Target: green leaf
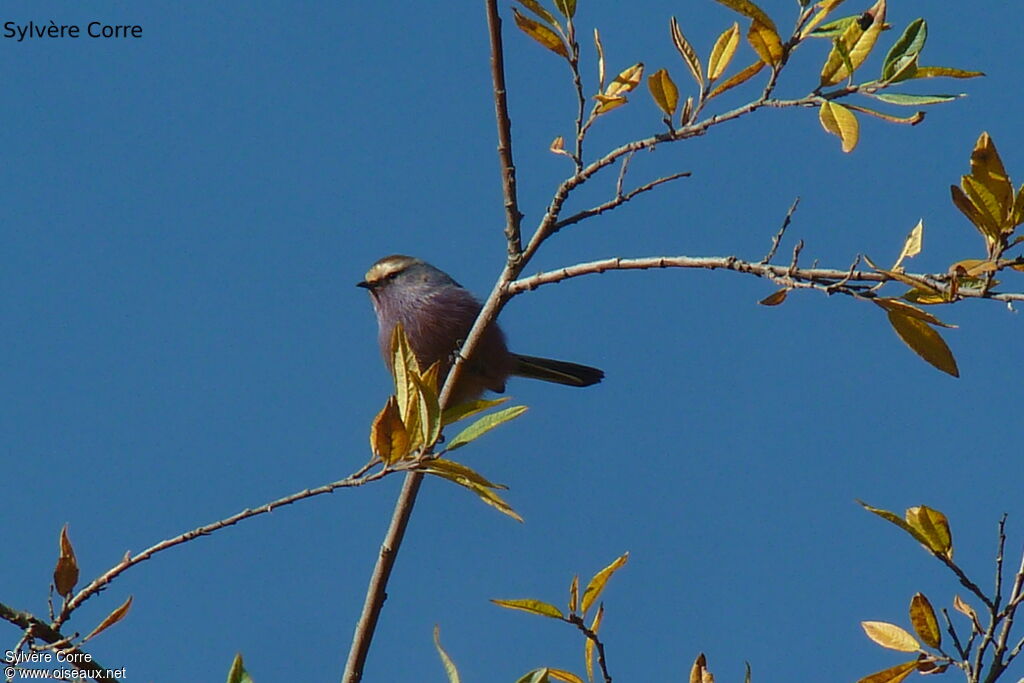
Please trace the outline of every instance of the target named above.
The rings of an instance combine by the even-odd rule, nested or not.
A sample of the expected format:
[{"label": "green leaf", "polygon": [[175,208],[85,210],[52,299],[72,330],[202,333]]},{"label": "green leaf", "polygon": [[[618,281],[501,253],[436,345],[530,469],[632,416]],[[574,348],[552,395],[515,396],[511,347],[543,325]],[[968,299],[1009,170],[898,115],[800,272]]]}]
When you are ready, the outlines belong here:
[{"label": "green leaf", "polygon": [[905,59],[912,59],[918,55],[924,47],[927,37],[927,24],[923,18],[918,18],[911,22],[900,37],[890,49],[883,63],[882,72],[882,80],[889,80],[898,70],[898,61]]},{"label": "green leaf", "polygon": [[860,20],[861,15],[853,15],[834,20],[817,27],[808,34],[809,37],[826,38],[833,38],[841,36],[852,24]]},{"label": "green leaf", "polygon": [[584,592],[581,608],[583,613],[585,614],[601,594],[611,576],[628,561],[629,553],[625,553],[595,575],[588,584]]},{"label": "green leaf", "polygon": [[449,452],[466,445],[496,427],[519,416],[527,410],[527,406],[513,406],[503,410],[483,416],[458,434],[448,445],[445,450]]},{"label": "green leaf", "polygon": [[227,676],[227,683],[253,683],[253,680],[244,667],[242,656],[240,653],[237,653]]},{"label": "green leaf", "polygon": [[875,93],[870,95],[881,101],[891,104],[903,106],[918,106],[935,104],[949,102],[965,96],[965,94],[945,95],[947,94],[935,95],[924,95],[893,93]]},{"label": "green leaf", "polygon": [[435,625],[433,632],[433,638],[435,647],[442,661],[449,683],[460,683],[461,680],[456,666],[451,658],[441,645],[439,635],[439,626]]},{"label": "green leaf", "polygon": [[564,616],[560,610],[555,606],[549,603],[532,599],[492,599],[491,602],[497,605],[505,608],[518,610],[537,615],[557,619],[564,620]]}]

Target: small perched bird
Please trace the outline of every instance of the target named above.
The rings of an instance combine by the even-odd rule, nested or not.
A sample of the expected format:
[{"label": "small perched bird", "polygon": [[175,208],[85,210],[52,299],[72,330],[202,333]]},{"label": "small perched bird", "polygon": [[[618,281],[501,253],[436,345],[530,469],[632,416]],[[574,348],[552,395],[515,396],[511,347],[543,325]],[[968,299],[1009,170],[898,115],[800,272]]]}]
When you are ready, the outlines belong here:
[{"label": "small perched bird", "polygon": [[[391,365],[391,336],[395,325],[401,322],[419,364],[425,369],[435,362],[440,362],[440,378],[447,376],[459,348],[467,336],[481,309],[480,302],[446,273],[419,259],[402,255],[390,255],[376,262],[357,285],[369,291],[379,326],[378,344],[389,370]],[[605,375],[600,369],[568,362],[516,354],[508,350],[503,332],[495,322],[490,324],[473,354],[465,364],[449,403],[453,405],[480,397],[485,390],[501,393],[510,374],[572,386],[583,387],[600,382]]]}]

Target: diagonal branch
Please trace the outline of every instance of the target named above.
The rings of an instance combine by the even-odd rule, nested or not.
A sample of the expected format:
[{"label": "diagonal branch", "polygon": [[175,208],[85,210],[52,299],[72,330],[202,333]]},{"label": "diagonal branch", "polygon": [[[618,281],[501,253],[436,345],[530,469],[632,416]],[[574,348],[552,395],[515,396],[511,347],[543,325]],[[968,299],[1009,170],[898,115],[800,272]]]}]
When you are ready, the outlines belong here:
[{"label": "diagonal branch", "polygon": [[591,217],[596,216],[621,206],[638,195],[653,189],[658,186],[677,179],[690,176],[691,172],[681,172],[662,177],[638,187],[625,194],[621,193],[621,183],[619,186],[615,197],[599,205],[572,215],[555,223],[551,230],[552,235],[564,227],[574,224]]}]

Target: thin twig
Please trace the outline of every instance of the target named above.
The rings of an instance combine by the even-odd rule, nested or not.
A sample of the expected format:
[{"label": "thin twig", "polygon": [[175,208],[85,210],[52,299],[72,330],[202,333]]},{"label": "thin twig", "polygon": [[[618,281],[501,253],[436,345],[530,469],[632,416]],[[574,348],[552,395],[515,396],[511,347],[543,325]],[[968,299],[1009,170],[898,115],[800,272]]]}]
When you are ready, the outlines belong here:
[{"label": "thin twig", "polygon": [[511,123],[508,110],[501,30],[501,22],[496,3],[489,0],[485,3],[491,46],[490,59],[498,143],[498,154],[501,167],[506,222],[505,233],[508,245],[508,259],[512,261],[519,259],[522,251],[520,223],[523,215],[519,212],[516,188],[516,173],[512,152]]},{"label": "thin twig", "polygon": [[760,263],[765,264],[770,262],[774,257],[784,235],[791,222],[792,217],[800,201],[798,196],[788,209],[783,222],[779,230],[773,238],[769,252],[765,256]]},{"label": "thin twig", "polygon": [[350,476],[332,483],[297,492],[254,508],[247,509],[223,519],[197,528],[160,542],[133,556],[126,555],[123,560],[112,567],[88,584],[66,603],[60,614],[54,622],[53,628],[58,630],[76,608],[88,599],[101,591],[115,578],[127,570],[160,552],[192,540],[201,536],[205,536],[248,519],[270,512],[278,508],[309,498],[333,492],[339,489],[361,486],[396,471],[401,471],[401,468],[381,469],[371,474],[366,474],[372,466],[372,461]]},{"label": "thin twig", "polygon": [[[42,621],[30,613],[18,610],[0,602],[0,618],[13,624],[25,630],[25,634],[19,641],[19,645],[14,651],[21,649],[21,644],[36,639],[41,640],[48,644],[64,643],[69,641],[70,637],[63,634],[56,628]],[[102,666],[95,659],[83,652],[80,648],[73,647],[61,650],[68,656],[64,658],[69,662],[88,662],[88,668],[101,672],[106,671],[109,667]],[[113,678],[102,674],[98,674],[92,678],[99,680],[113,680]]]},{"label": "thin twig", "polygon": [[654,180],[625,194],[618,192],[614,198],[594,207],[577,213],[557,222],[553,227],[550,234],[554,234],[565,227],[614,209],[624,204],[640,194],[648,191],[662,184],[684,177],[689,177],[691,172],[680,172]]},{"label": "thin twig", "polygon": [[612,683],[612,678],[608,670],[604,645],[596,633],[586,626],[581,617],[576,614],[570,614],[566,620],[577,627],[585,636],[589,640],[593,642],[598,654],[598,661],[605,683]]}]

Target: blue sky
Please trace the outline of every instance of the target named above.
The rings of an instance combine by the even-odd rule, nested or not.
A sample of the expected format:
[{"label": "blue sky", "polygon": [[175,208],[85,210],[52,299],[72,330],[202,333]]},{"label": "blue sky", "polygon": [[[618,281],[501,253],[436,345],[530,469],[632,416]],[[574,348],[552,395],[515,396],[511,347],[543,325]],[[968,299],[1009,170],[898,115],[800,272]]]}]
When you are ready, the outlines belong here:
[{"label": "blue sky", "polygon": [[[397,252],[425,257],[483,296],[503,265],[503,221],[482,3],[92,3],[7,1],[0,9],[3,22],[140,24],[139,40],[0,39],[4,81],[0,311],[2,330],[0,439],[5,465],[3,602],[44,616],[59,529],[67,521],[85,580],[158,540],[353,471],[368,458],[367,426],[390,392],[365,292],[353,286],[377,257]],[[1001,305],[975,301],[940,311],[963,377],[955,381],[920,361],[895,337],[877,307],[836,297],[796,293],[780,308],[756,306],[774,287],[734,273],[668,271],[609,274],[546,287],[512,301],[501,317],[514,349],[603,367],[607,381],[582,391],[519,380],[508,391],[529,413],[462,452],[462,460],[510,488],[506,497],[527,520],[518,525],[445,482],[427,481],[399,559],[365,681],[445,680],[430,639],[434,623],[467,681],[510,681],[537,665],[582,670],[582,642],[564,625],[499,610],[489,598],[534,597],[563,604],[572,574],[588,576],[628,549],[632,557],[605,594],[608,659],[616,680],[680,680],[702,650],[719,680],[740,680],[747,660],[756,680],[849,681],[902,660],[865,639],[860,620],[906,621],[907,604],[917,590],[944,607],[961,588],[911,540],[853,503],[858,498],[895,510],[925,503],[949,514],[961,566],[988,583],[998,517],[1009,512],[1009,548],[1017,555],[1024,539],[1021,459],[1013,424],[1022,395],[1014,352],[1023,322]],[[527,272],[610,256],[731,255],[759,260],[795,196],[803,198],[781,253],[802,237],[804,262],[845,268],[858,252],[891,262],[917,219],[925,222],[924,250],[909,267],[933,272],[983,252],[981,240],[948,200],[980,131],[989,130],[1018,186],[1024,179],[1018,12],[1008,3],[895,2],[888,15],[899,30],[923,10],[931,28],[925,63],[987,71],[985,80],[929,82],[911,92],[969,92],[964,100],[930,109],[924,124],[912,128],[862,120],[859,148],[845,156],[811,110],[765,111],[633,160],[635,183],[681,169],[694,175],[551,239]],[[127,669],[130,681],[220,680],[239,650],[256,680],[338,680],[373,559],[401,481],[393,479],[307,501],[159,555],[125,574],[70,622],[83,634],[131,593],[135,602],[126,620],[91,643],[97,660]],[[574,103],[565,65],[516,31],[504,2],[509,90],[524,226],[534,225],[569,163],[546,152],[552,137],[569,134]],[[673,13],[702,57],[736,16],[711,0],[680,3],[579,0],[578,24],[600,27],[611,71],[641,61],[687,84],[686,70],[668,38]],[[596,151],[661,129],[660,116],[643,88],[595,126],[589,149]],[[779,84],[780,96],[801,96],[814,87],[827,44],[802,47]],[[596,180],[570,209],[608,198],[613,175]],[[763,0],[782,28],[792,25],[796,3]],[[585,42],[587,92],[595,80],[592,46]],[[722,98],[731,107],[755,96],[748,87]],[[754,59],[744,44],[734,69]],[[4,649],[20,635],[7,625]]]}]

